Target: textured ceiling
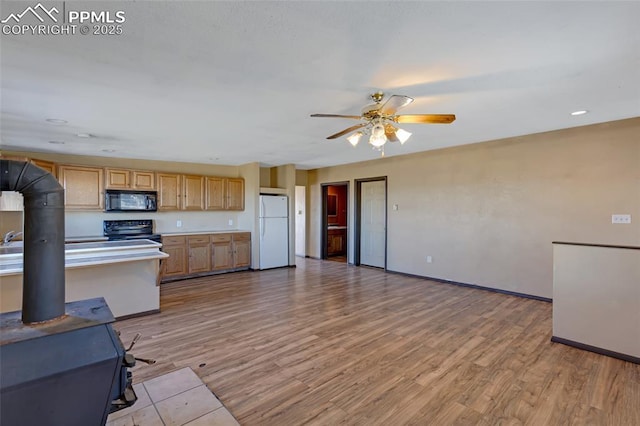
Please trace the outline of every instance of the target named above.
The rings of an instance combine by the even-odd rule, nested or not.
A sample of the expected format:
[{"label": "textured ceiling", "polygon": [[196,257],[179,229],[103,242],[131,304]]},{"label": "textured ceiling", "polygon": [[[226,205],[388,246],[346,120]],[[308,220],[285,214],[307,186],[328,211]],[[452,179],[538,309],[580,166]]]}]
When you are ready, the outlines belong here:
[{"label": "textured ceiling", "polygon": [[[42,2],[46,5],[87,10],[123,10],[126,14],[122,35],[53,36],[1,35],[1,143],[5,149],[235,165],[258,161],[264,165],[294,164],[305,169],[378,158],[379,154],[363,143],[354,148],[343,138],[328,142],[325,137],[357,123],[349,120],[310,118],[311,113],[357,114],[375,90],[411,96],[416,99],[402,113],[455,113],[458,119],[451,125],[402,125],[414,135],[403,147],[388,143],[387,156],[640,116],[640,2],[445,2],[65,2]],[[35,2],[2,2],[1,19]],[[66,119],[66,125],[51,125],[46,118]],[[586,108],[590,113],[575,117],[569,112]],[[85,132],[96,136],[88,139],[75,136]]]}]

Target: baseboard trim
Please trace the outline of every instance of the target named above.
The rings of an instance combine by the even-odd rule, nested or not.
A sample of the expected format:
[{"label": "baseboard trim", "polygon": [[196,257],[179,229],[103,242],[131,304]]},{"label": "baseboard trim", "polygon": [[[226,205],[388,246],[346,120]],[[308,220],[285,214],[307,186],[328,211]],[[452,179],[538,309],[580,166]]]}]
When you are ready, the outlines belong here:
[{"label": "baseboard trim", "polygon": [[406,273],[387,269],[386,272],[405,276],[433,281],[446,284],[450,284],[459,286],[498,293],[535,300],[552,303],[552,299],[539,296],[516,292],[484,286],[473,284],[459,282],[455,281],[432,277],[413,274]]},{"label": "baseboard trim", "polygon": [[601,348],[578,342],[573,341],[568,339],[561,338],[556,336],[552,336],[551,339],[552,342],[566,345],[598,354],[618,359],[636,364],[640,364],[640,357],[637,357]]},{"label": "baseboard trim", "polygon": [[132,314],[120,316],[115,318],[117,320],[115,321],[120,321],[135,318],[149,315],[156,314],[161,312],[160,309],[154,309],[156,310],[151,310]]}]

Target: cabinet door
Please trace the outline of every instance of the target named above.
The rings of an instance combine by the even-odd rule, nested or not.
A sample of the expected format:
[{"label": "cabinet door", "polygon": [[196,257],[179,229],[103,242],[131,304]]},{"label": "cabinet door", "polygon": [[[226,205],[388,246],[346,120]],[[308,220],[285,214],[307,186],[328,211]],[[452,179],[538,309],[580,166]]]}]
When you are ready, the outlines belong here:
[{"label": "cabinet door", "polygon": [[164,276],[177,276],[186,275],[187,271],[186,258],[186,245],[177,245],[175,246],[164,246],[161,250],[170,256],[162,260],[163,264],[162,272]]},{"label": "cabinet door", "polygon": [[131,185],[130,179],[131,173],[129,170],[119,169],[105,168],[106,184],[106,189],[129,189]]},{"label": "cabinet door", "polygon": [[344,254],[344,246],[345,232],[342,230],[330,230],[328,234],[327,249],[327,255],[333,255]]},{"label": "cabinet door", "polygon": [[132,188],[135,189],[149,191],[153,191],[156,189],[155,178],[155,173],[148,171],[138,171],[134,170],[132,173]]},{"label": "cabinet door", "polygon": [[102,168],[96,168],[61,165],[59,168],[59,180],[65,190],[65,209],[70,210],[104,210],[104,172]]},{"label": "cabinet door", "polygon": [[180,210],[182,203],[181,204],[180,184],[181,182],[180,175],[173,174],[157,173],[158,185],[158,210]]},{"label": "cabinet door", "polygon": [[234,241],[234,263],[233,267],[236,268],[249,267],[251,263],[251,242],[246,240],[242,241]]},{"label": "cabinet door", "polygon": [[39,160],[34,159],[30,161],[33,162],[31,163],[48,172],[54,176],[55,177],[57,177],[56,168],[54,163],[49,161]]},{"label": "cabinet door", "polygon": [[205,210],[222,210],[225,208],[226,188],[226,183],[224,178],[210,177],[206,177],[206,201]]},{"label": "cabinet door", "polygon": [[204,177],[200,176],[190,176],[188,175],[183,177],[183,201],[182,210],[203,210],[204,206]]},{"label": "cabinet door", "polygon": [[209,237],[207,234],[202,236],[192,236],[188,237],[189,245],[188,273],[194,273],[207,272],[211,271],[211,247]]},{"label": "cabinet door", "polygon": [[228,241],[218,241],[211,244],[213,252],[212,255],[212,270],[222,270],[229,269],[233,268],[233,263],[232,242],[229,236]]},{"label": "cabinet door", "polygon": [[227,191],[226,210],[244,210],[244,179],[240,178],[227,178]]}]

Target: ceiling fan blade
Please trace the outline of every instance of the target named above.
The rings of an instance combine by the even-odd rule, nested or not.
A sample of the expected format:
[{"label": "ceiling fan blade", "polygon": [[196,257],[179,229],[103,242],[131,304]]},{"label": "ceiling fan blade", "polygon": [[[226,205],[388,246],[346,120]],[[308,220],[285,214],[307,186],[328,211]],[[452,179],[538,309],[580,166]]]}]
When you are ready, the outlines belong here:
[{"label": "ceiling fan blade", "polygon": [[350,127],[342,131],[327,137],[327,139],[335,139],[351,132],[367,125],[367,123],[362,123]]},{"label": "ceiling fan blade", "polygon": [[311,117],[320,117],[337,118],[341,118],[360,119],[361,117],[362,116],[350,115],[328,114],[312,114]]},{"label": "ceiling fan blade", "polygon": [[380,108],[379,111],[382,114],[389,115],[393,115],[397,110],[402,108],[415,100],[407,96],[395,95],[391,95],[387,100]]},{"label": "ceiling fan blade", "polygon": [[400,140],[396,137],[396,133],[397,129],[393,126],[392,125],[387,123],[385,126],[385,137],[386,135],[388,141],[391,142],[396,142]]},{"label": "ceiling fan blade", "polygon": [[415,114],[413,115],[399,115],[394,117],[394,121],[398,123],[408,123],[431,124],[448,124],[453,122],[456,118],[454,114]]}]

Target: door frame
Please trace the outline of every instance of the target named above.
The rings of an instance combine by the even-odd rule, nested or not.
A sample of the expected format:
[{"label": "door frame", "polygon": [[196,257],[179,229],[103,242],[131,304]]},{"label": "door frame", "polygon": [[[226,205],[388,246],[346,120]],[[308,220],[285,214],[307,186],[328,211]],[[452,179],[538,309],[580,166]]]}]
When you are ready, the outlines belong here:
[{"label": "door frame", "polygon": [[327,204],[328,186],[346,186],[346,190],[347,196],[346,195],[347,209],[347,235],[345,243],[346,245],[345,250],[347,254],[347,262],[348,264],[349,244],[348,245],[349,237],[349,218],[350,214],[349,207],[350,189],[349,187],[350,181],[341,181],[339,182],[322,183],[321,188],[321,253],[320,258],[324,260],[328,258],[327,251],[328,232],[327,209]]},{"label": "door frame", "polygon": [[387,255],[388,237],[387,233],[388,221],[388,187],[387,176],[380,176],[378,177],[364,178],[355,180],[354,227],[354,265],[359,266],[361,265],[361,234],[362,190],[362,183],[367,182],[384,181],[385,195],[385,226],[384,269],[386,272],[387,268]]}]

